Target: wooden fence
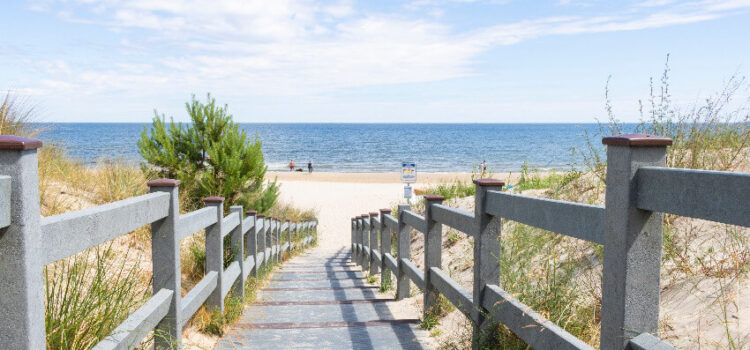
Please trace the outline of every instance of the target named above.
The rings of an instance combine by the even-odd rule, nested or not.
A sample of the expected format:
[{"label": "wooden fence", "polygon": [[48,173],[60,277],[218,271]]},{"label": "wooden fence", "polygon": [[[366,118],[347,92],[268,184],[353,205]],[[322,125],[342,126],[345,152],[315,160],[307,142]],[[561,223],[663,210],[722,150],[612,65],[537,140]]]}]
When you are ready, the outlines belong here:
[{"label": "wooden fence", "polygon": [[[472,321],[474,327],[473,346],[479,347],[494,321],[500,322],[535,349],[593,349],[504,291],[500,282],[500,266],[502,218],[603,245],[601,332],[600,349],[674,349],[655,336],[658,330],[661,256],[662,252],[662,212],[750,227],[750,174],[666,168],[666,147],[672,144],[671,139],[641,134],[629,134],[602,139],[607,148],[606,206],[597,206],[532,197],[502,192],[504,182],[491,179],[476,180],[475,210],[471,213],[444,206],[442,196],[425,196],[425,217],[413,213],[408,205],[399,205],[397,218],[386,209],[352,218],[352,259],[372,274],[381,273],[382,284],[390,283],[390,271],[397,276],[396,298],[408,298],[410,281],[423,291],[425,317],[434,306],[439,295],[443,295]],[[473,291],[464,290],[441,269],[442,225],[447,225],[474,238]],[[424,271],[418,269],[410,259],[410,237],[411,227],[425,235]],[[391,253],[391,232],[397,233],[397,260]]]},{"label": "wooden fence", "polygon": [[[274,217],[266,217],[251,210],[246,211],[240,206],[230,206],[230,214],[224,218],[224,197],[209,197],[204,199],[206,208],[180,215],[178,193],[179,181],[168,179],[149,180],[150,194],[82,210],[41,218],[38,186],[37,149],[42,145],[40,141],[12,136],[0,135],[0,281],[0,349],[46,349],[45,339],[43,266],[61,260],[133,231],[142,226],[152,225],[153,296],[96,346],[95,349],[129,349],[140,343],[151,331],[156,331],[154,339],[157,348],[172,348],[181,342],[182,328],[204,302],[209,309],[224,311],[224,299],[231,289],[234,295],[244,297],[244,284],[250,274],[257,276],[259,268],[281,259],[281,254],[295,248],[295,240],[303,247],[308,246],[314,238],[317,222],[293,222]],[[206,274],[185,296],[181,295],[180,240],[205,229]],[[224,269],[224,238],[230,236],[233,261]]]}]

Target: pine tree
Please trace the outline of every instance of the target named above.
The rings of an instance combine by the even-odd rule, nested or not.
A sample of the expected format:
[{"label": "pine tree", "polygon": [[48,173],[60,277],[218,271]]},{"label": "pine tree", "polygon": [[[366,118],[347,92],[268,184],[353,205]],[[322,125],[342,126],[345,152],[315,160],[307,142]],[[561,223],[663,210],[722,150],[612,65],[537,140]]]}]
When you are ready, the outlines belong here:
[{"label": "pine tree", "polygon": [[262,144],[257,135],[249,140],[247,133],[232,121],[232,115],[228,113],[228,106],[217,107],[215,99],[208,94],[205,105],[192,96],[191,102],[185,104],[191,120],[190,124],[175,123],[172,117],[167,124],[166,117],[155,112],[151,129],[144,128],[138,143],[140,153],[148,164],[143,166],[149,177],[167,177],[181,180],[181,195],[187,197],[187,204],[192,208],[200,207],[202,198],[208,196],[220,196],[225,197],[227,205],[239,205],[265,213],[276,203],[279,188],[276,181],[265,183],[264,177],[267,170],[261,148]]}]

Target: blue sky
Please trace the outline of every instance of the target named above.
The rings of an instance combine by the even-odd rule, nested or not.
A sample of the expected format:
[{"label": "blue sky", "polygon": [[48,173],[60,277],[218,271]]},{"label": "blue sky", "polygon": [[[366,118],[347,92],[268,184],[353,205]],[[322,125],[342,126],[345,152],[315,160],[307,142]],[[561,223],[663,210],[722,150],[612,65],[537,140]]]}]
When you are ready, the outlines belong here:
[{"label": "blue sky", "polygon": [[62,0],[5,1],[0,16],[0,87],[37,104],[45,121],[84,122],[142,122],[151,120],[154,108],[178,120],[185,120],[184,102],[194,93],[202,98],[209,91],[242,122],[587,122],[604,117],[604,85],[611,74],[610,90],[617,117],[625,122],[638,120],[638,100],[647,96],[650,76],[659,77],[669,52],[674,100],[686,107],[719,90],[730,76],[750,69],[750,0],[685,1],[661,0],[632,1],[512,1],[508,0],[318,1]]}]

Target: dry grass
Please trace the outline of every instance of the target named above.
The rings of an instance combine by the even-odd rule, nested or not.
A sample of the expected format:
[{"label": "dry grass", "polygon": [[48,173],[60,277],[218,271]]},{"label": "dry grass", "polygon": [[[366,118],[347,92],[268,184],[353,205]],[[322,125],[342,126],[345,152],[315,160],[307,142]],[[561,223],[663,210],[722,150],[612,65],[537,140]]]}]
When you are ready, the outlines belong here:
[{"label": "dry grass", "polygon": [[0,104],[0,135],[14,135],[26,137],[34,137],[41,131],[30,124],[37,121],[37,111],[36,107],[28,101],[12,94],[9,90],[5,95],[2,104]]}]

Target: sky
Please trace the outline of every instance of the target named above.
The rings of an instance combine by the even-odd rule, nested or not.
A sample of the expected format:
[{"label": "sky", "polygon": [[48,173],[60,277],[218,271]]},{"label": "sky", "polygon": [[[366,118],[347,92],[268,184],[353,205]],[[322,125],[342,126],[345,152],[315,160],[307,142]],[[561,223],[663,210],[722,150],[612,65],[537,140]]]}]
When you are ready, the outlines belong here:
[{"label": "sky", "polygon": [[604,107],[606,81],[616,117],[623,121],[638,121],[638,100],[649,96],[649,78],[659,79],[669,53],[671,93],[676,104],[687,107],[720,90],[733,74],[744,75],[750,68],[750,0],[682,1],[666,0],[610,1],[415,0],[411,1],[179,0],[3,0],[0,16],[0,88],[37,106],[41,120],[52,122],[149,122],[157,111],[182,122],[188,119],[184,104],[194,94],[202,100],[209,91],[221,104],[227,104],[237,122],[330,122],[375,123],[382,122],[577,123],[606,118]]}]

